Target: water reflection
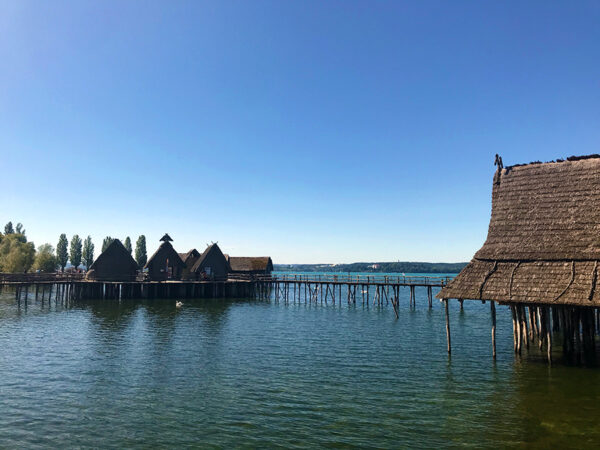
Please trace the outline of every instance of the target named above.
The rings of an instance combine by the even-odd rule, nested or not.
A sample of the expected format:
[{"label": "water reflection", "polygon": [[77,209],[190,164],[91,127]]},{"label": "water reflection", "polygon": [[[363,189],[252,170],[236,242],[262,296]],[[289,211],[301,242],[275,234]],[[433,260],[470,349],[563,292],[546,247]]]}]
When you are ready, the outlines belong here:
[{"label": "water reflection", "polygon": [[471,444],[502,447],[526,444],[549,446],[554,438],[561,446],[583,446],[598,438],[600,385],[597,371],[571,367],[547,367],[534,356],[516,359],[512,351],[511,319],[507,310],[498,308],[498,360],[491,359],[489,305],[466,303],[463,313],[453,303],[451,313],[454,350],[450,360],[445,353],[445,315],[437,302],[431,310],[419,302],[415,309],[403,298],[398,320],[390,306],[342,304],[273,303],[217,300],[186,301],[180,309],[170,300],[106,302],[90,301],[65,309],[45,309],[31,303],[26,314],[7,299],[0,302],[0,385],[3,413],[0,417],[0,447],[32,446],[73,447],[231,446],[242,443],[253,447],[304,446],[436,447]]}]

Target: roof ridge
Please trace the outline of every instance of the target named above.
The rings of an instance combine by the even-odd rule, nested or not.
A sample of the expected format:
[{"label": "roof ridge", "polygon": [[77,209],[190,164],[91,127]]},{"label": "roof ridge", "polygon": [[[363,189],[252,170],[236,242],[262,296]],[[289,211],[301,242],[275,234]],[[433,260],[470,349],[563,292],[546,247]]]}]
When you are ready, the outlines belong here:
[{"label": "roof ridge", "polygon": [[600,154],[589,154],[587,155],[582,155],[578,156],[574,155],[570,156],[565,159],[558,158],[555,160],[547,161],[543,162],[538,160],[527,163],[521,163],[505,166],[504,169],[508,171],[514,168],[519,167],[534,165],[548,164],[555,163],[572,162],[576,161],[592,159],[596,159],[600,158]]}]

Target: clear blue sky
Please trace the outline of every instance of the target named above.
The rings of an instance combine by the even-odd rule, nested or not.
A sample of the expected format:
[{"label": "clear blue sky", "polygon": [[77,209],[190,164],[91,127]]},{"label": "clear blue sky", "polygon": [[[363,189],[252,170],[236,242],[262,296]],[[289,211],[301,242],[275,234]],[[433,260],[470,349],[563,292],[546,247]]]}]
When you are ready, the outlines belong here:
[{"label": "clear blue sky", "polygon": [[154,250],[162,233],[169,232],[180,252],[217,240],[224,251],[237,255],[271,255],[277,263],[419,260],[468,261],[485,239],[489,217],[494,154],[500,152],[506,164],[600,152],[600,2],[362,1],[216,1],[212,2],[88,1],[1,1],[0,6],[0,223],[22,221],[35,244],[56,243],[59,233],[92,235],[98,250],[103,237],[147,236],[149,253]]}]

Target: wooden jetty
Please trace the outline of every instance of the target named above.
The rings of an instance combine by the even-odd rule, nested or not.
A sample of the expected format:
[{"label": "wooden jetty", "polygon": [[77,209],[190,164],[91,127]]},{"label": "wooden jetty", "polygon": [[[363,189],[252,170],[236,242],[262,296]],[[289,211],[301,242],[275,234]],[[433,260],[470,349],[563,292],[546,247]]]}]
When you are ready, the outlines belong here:
[{"label": "wooden jetty", "polygon": [[30,293],[43,301],[51,298],[62,300],[103,299],[148,299],[163,298],[167,299],[218,298],[253,298],[289,301],[322,302],[341,302],[344,294],[346,302],[356,304],[357,298],[363,303],[392,304],[397,316],[401,288],[409,288],[409,305],[416,306],[416,287],[422,287],[427,289],[428,306],[432,308],[433,288],[441,288],[449,283],[452,277],[330,274],[287,274],[276,276],[263,276],[234,274],[228,279],[200,281],[177,280],[153,281],[138,279],[126,281],[114,281],[86,280],[83,274],[58,274],[0,274],[0,288],[5,287],[14,288],[16,302],[27,301]]},{"label": "wooden jetty", "polygon": [[385,275],[324,274],[290,274],[280,275],[258,282],[257,295],[268,297],[272,295],[275,301],[281,300],[287,302],[292,301],[317,302],[326,303],[330,301],[334,304],[343,300],[349,303],[357,304],[357,296],[363,304],[369,304],[371,300],[376,304],[391,303],[398,318],[399,306],[400,288],[409,287],[409,305],[416,306],[416,287],[423,287],[427,289],[428,308],[432,308],[433,288],[441,288],[447,285],[453,277],[445,276],[419,276]]},{"label": "wooden jetty", "polygon": [[114,281],[86,280],[83,274],[0,274],[0,291],[4,288],[14,289],[16,303],[26,302],[33,296],[34,301],[75,301],[79,300],[167,299],[234,298],[252,298],[256,296],[257,280],[253,281],[246,279],[231,279],[196,281],[147,281],[134,279],[127,281]]}]

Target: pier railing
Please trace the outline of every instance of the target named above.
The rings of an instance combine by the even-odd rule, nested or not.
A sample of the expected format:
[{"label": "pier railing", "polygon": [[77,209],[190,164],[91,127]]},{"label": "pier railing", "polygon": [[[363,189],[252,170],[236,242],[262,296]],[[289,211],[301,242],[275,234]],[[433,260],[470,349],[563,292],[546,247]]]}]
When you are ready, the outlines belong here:
[{"label": "pier railing", "polygon": [[84,273],[66,273],[58,272],[56,273],[0,273],[0,283],[11,283],[15,282],[22,283],[55,282],[63,282],[80,281],[84,279],[85,275]]},{"label": "pier railing", "polygon": [[337,274],[292,274],[280,274],[273,277],[273,281],[280,282],[324,283],[361,284],[379,284],[386,285],[391,284],[425,286],[445,286],[454,278],[450,276],[415,276],[393,275],[375,275]]}]

